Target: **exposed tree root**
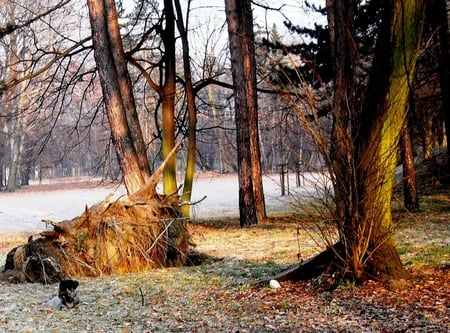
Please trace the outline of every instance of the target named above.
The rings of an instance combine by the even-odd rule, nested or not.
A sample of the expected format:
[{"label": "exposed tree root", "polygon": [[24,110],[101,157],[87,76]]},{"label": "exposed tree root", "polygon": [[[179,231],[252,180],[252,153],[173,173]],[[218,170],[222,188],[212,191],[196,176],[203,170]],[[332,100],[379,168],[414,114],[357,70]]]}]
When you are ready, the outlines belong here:
[{"label": "exposed tree root", "polygon": [[336,271],[339,269],[338,263],[342,261],[338,258],[343,256],[344,249],[340,241],[317,255],[313,257],[298,263],[290,267],[276,275],[269,278],[258,281],[256,284],[260,286],[264,286],[269,284],[270,280],[276,280],[280,282],[285,281],[293,281],[308,280],[316,278],[327,272]]},{"label": "exposed tree root", "polygon": [[27,244],[15,248],[8,253],[4,272],[15,282],[32,282],[53,283],[65,278],[80,276],[96,276],[104,274],[134,272],[151,268],[185,264],[190,244],[185,222],[179,213],[178,208],[170,197],[156,196],[152,199],[145,201],[135,201],[128,198],[111,202],[106,201],[85,210],[82,215],[71,220],[52,224],[54,231],[43,231],[37,239],[30,238]]},{"label": "exposed tree root", "polygon": [[52,283],[69,278],[83,276],[94,276],[135,272],[158,267],[181,265],[186,264],[191,244],[186,222],[181,214],[178,195],[168,196],[157,194],[156,188],[164,163],[141,190],[129,196],[112,201],[112,194],[102,202],[89,208],[87,207],[82,215],[73,219],[57,223],[48,221],[53,227],[52,231],[41,232],[39,237],[29,239],[27,244],[16,247],[8,253],[2,278],[14,282],[31,282]]}]

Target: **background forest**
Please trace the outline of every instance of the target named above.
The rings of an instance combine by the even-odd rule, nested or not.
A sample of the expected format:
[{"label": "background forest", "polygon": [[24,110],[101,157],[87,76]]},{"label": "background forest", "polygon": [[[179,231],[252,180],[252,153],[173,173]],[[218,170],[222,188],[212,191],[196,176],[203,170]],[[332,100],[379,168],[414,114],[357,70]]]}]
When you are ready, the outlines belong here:
[{"label": "background forest", "polygon": [[[111,136],[102,106],[102,95],[95,71],[87,9],[83,1],[21,3],[17,1],[4,1],[1,8],[3,24],[0,79],[2,83],[2,135],[0,180],[3,187],[12,192],[18,186],[28,184],[29,179],[86,175],[117,179],[121,177],[115,155],[111,147]],[[320,113],[326,114],[331,106],[331,93],[329,86],[332,75],[325,16],[321,18],[316,9],[306,3],[293,1],[277,7],[254,3],[260,15],[255,28],[261,162],[263,171],[269,173],[278,172],[282,163],[293,170],[299,166],[311,169],[321,169],[323,162],[290,104],[280,93],[286,83],[313,87]],[[226,27],[222,4],[207,5],[194,1],[184,9],[189,24],[190,64],[197,115],[197,156],[195,162],[198,170],[212,170],[222,173],[237,172],[235,117],[232,95],[230,66],[225,35]],[[158,26],[164,18],[162,6],[157,1],[118,3],[125,51],[139,61],[153,79],[150,85],[138,66],[129,66],[140,121],[149,159],[154,170],[161,160],[161,97],[156,86],[161,86],[163,61],[166,51]],[[438,11],[430,10],[423,38],[418,73],[414,81],[409,124],[415,158],[429,161],[436,157],[446,145],[444,125],[446,93],[441,94],[443,63]],[[176,71],[175,120],[174,124],[177,140],[186,137],[189,129],[180,37],[173,39]],[[358,21],[361,38],[369,54],[374,35],[374,14],[370,7],[360,10]],[[186,163],[186,147],[177,156],[178,170],[184,170]],[[278,10],[279,25],[270,25],[261,15],[276,16]],[[284,17],[289,34],[281,21],[284,15],[295,10],[297,14]],[[311,25],[309,16],[317,17],[318,22]],[[361,79],[364,79],[364,61],[361,65]],[[210,16],[202,16],[209,11],[215,14]],[[11,26],[15,28],[11,33],[6,33]]]},{"label": "background forest", "polygon": [[[95,70],[87,9],[83,1],[23,4],[16,1],[8,1],[1,6],[3,26],[13,23],[19,26],[33,20],[30,24],[2,37],[1,79],[2,83],[2,125],[1,178],[2,186],[12,191],[18,186],[27,184],[30,179],[72,176],[93,176],[116,179],[121,178],[115,154],[111,147],[109,126],[102,108],[102,94]],[[227,54],[225,18],[221,2],[213,6],[197,4],[194,0],[189,13],[197,21],[189,29],[192,50],[191,65],[197,107],[197,169],[224,173],[237,171],[235,122],[232,96],[230,67]],[[258,65],[261,84],[268,91],[260,93],[260,120],[262,163],[264,172],[278,172],[279,164],[288,162],[292,169],[301,158],[313,167],[320,167],[320,159],[304,135],[295,116],[277,94],[273,92],[274,86],[264,78],[276,61],[294,67],[296,62],[283,50],[271,51],[271,63],[267,63],[267,49],[262,42],[264,37],[281,42],[276,26],[271,26],[269,32],[260,28],[258,34]],[[165,53],[160,34],[156,28],[163,18],[162,7],[156,2],[129,3],[119,4],[120,23],[126,51],[136,53],[158,86],[161,82],[160,66]],[[161,98],[137,68],[130,65],[133,87],[148,155],[154,170],[161,161]],[[176,69],[175,123],[177,139],[187,136],[187,107],[183,76],[181,43],[178,37],[174,42]],[[183,170],[186,162],[186,150],[181,150],[178,157],[179,170]],[[49,10],[49,14],[34,21],[33,12]],[[296,8],[301,16],[306,7],[294,3],[286,8]],[[218,12],[213,17],[201,16],[207,11]],[[217,16],[222,12],[220,21]]]}]

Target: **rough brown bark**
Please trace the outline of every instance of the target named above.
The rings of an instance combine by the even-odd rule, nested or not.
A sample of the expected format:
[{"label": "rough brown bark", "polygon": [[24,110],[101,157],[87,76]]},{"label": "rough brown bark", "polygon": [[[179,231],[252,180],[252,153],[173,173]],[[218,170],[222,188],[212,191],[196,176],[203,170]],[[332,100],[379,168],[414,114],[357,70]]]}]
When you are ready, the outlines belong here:
[{"label": "rough brown bark", "polygon": [[262,180],[261,159],[259,132],[258,105],[256,71],[255,48],[255,41],[253,27],[254,27],[252,14],[251,1],[239,1],[241,20],[241,30],[240,34],[243,57],[243,72],[245,87],[246,111],[243,112],[248,112],[248,122],[250,142],[251,171],[256,213],[258,222],[267,218]]},{"label": "rough brown bark", "polygon": [[111,50],[115,67],[117,72],[117,76],[120,90],[122,97],[124,109],[126,114],[132,140],[138,157],[141,173],[146,183],[151,177],[150,166],[147,154],[146,146],[139,121],[134,95],[132,89],[132,85],[123,48],[123,45],[118,20],[118,15],[116,9],[114,0],[104,0],[108,24],[107,29],[111,45]]},{"label": "rough brown bark", "polygon": [[238,169],[240,222],[241,226],[257,224],[259,218],[265,218],[265,207],[262,187],[257,120],[256,81],[254,49],[253,23],[251,9],[251,1],[225,0],[225,5],[228,28],[232,72],[234,88],[234,96],[236,115]]},{"label": "rough brown bark", "polygon": [[142,174],[138,156],[135,149],[130,129],[128,123],[116,65],[113,59],[111,39],[108,30],[107,14],[104,1],[102,0],[88,0],[88,4],[94,48],[94,54],[101,83],[109,122],[112,135],[112,139],[123,175],[126,187],[129,194],[136,192],[146,181]]},{"label": "rough brown bark", "polygon": [[353,35],[354,31],[353,22],[353,0],[341,1],[327,0],[328,18],[329,23],[335,76],[334,83],[334,92],[332,113],[333,123],[331,135],[330,158],[335,179],[333,183],[334,187],[337,218],[348,228],[351,222],[355,207],[351,201],[354,196],[356,183],[354,177],[354,145],[352,141],[352,128],[351,119],[355,119],[357,111],[355,101],[355,75],[356,53]]}]

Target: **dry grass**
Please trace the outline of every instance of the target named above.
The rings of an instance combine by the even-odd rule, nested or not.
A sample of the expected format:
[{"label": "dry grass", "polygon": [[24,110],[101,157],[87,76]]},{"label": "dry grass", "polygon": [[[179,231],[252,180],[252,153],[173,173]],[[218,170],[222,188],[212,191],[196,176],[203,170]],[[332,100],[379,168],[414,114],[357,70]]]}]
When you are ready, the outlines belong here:
[{"label": "dry grass", "polygon": [[304,258],[308,257],[320,250],[317,245],[315,240],[308,236],[311,232],[318,238],[314,225],[312,224],[306,227],[298,225],[296,215],[278,215],[271,217],[259,225],[244,229],[240,228],[238,220],[218,220],[206,222],[202,222],[191,225],[191,231],[194,237],[194,241],[197,245],[196,250],[218,258],[222,258],[226,257],[231,258],[244,259],[260,263],[269,261],[273,261],[282,264],[291,264],[298,261],[299,257]]},{"label": "dry grass", "polygon": [[[283,285],[280,291],[252,288],[251,283],[259,278],[267,277],[296,262],[298,257],[306,258],[321,250],[309,235],[317,235],[315,222],[310,220],[306,224],[299,216],[289,215],[273,216],[259,225],[241,230],[236,219],[201,221],[190,226],[198,251],[223,260],[205,262],[202,266],[159,269],[141,273],[80,279],[81,304],[74,311],[51,311],[41,305],[56,294],[56,286],[30,285],[3,285],[0,303],[0,332],[42,331],[47,332],[230,332],[292,332],[353,331],[364,332],[389,331],[446,332],[449,327],[449,300],[450,281],[448,274],[450,263],[450,197],[442,192],[422,199],[422,213],[408,214],[398,208],[394,209],[398,245],[402,260],[414,279],[404,291],[391,291],[378,284],[369,284],[358,289],[346,285],[332,293],[318,293],[307,283]],[[13,245],[26,241],[27,235],[9,235],[0,239],[0,254],[4,255]],[[298,229],[298,221],[302,221],[302,227]]]}]

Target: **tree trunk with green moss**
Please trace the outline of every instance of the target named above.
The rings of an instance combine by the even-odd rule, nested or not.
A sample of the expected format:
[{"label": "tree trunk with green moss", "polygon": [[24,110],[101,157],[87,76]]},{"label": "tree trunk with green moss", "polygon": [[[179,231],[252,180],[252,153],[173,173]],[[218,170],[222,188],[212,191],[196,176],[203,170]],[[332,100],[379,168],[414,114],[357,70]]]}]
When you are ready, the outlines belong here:
[{"label": "tree trunk with green moss", "polygon": [[[355,139],[356,149],[355,168],[357,183],[357,218],[351,219],[353,234],[345,235],[350,237],[349,243],[360,245],[352,249],[348,262],[351,265],[356,262],[359,267],[350,266],[358,279],[364,273],[384,280],[402,278],[407,276],[395,247],[393,236],[393,226],[391,214],[391,203],[398,153],[399,141],[406,116],[407,104],[419,49],[425,0],[407,1],[396,0],[386,5],[382,13],[382,20],[364,105],[361,116],[361,129]],[[356,239],[364,239],[363,243]]]},{"label": "tree trunk with green moss", "polygon": [[378,39],[365,97],[365,104],[359,107],[354,99],[354,86],[355,82],[352,70],[356,60],[353,50],[353,32],[351,19],[347,15],[354,3],[350,0],[344,4],[330,1],[332,8],[330,26],[333,30],[331,36],[334,43],[336,76],[335,83],[334,124],[331,143],[332,169],[334,180],[336,207],[336,218],[340,233],[340,238],[345,250],[345,269],[347,274],[356,279],[363,279],[370,276],[385,279],[405,278],[407,275],[394,245],[391,211],[391,202],[400,136],[405,119],[409,92],[419,48],[425,0],[383,2],[381,14]]},{"label": "tree trunk with green moss", "polygon": [[[184,26],[183,16],[180,1],[174,1],[177,15],[177,25],[181,40],[182,41],[184,77],[188,112],[188,133],[187,158],[183,191],[181,201],[186,203],[191,201],[196,161],[196,128],[197,120],[195,100],[195,94],[192,81],[192,74],[190,62],[190,55],[187,30],[189,28]],[[184,217],[190,217],[190,205],[186,204],[180,207]],[[189,16],[189,8],[187,14]]]},{"label": "tree trunk with green moss", "polygon": [[[324,149],[324,158],[329,168],[334,190],[334,205],[328,206],[338,230],[339,240],[336,244],[330,244],[325,251],[286,270],[274,278],[281,280],[309,279],[325,272],[334,272],[333,284],[326,287],[334,288],[343,278],[358,281],[369,279],[389,280],[407,278],[407,273],[401,261],[394,242],[394,228],[391,213],[391,202],[399,151],[399,142],[406,116],[410,85],[414,75],[421,37],[425,4],[426,0],[381,0],[379,6],[377,42],[367,83],[362,84],[357,69],[360,56],[354,27],[356,0],[327,0],[327,11],[334,70],[333,123],[331,132],[329,153]],[[324,147],[325,137],[317,138],[312,135],[319,147]]]},{"label": "tree trunk with green moss", "polygon": [[[176,73],[175,64],[176,60],[175,49],[175,20],[173,4],[171,0],[164,0],[165,29],[162,31],[161,36],[165,47],[164,60],[165,69],[164,76],[164,83],[162,89],[162,152],[164,161],[175,145],[175,115]],[[178,189],[176,177],[176,157],[174,154],[168,161],[163,173],[163,192],[168,195],[175,193]]]}]

